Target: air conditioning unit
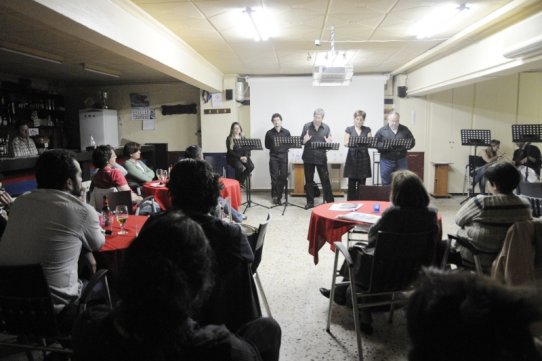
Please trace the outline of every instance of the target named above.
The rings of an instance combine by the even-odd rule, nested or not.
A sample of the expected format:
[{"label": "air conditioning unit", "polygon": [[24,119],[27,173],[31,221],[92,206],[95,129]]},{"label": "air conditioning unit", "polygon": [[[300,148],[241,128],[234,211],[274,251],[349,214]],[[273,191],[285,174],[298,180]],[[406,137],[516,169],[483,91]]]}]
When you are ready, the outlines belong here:
[{"label": "air conditioning unit", "polygon": [[329,66],[331,67],[323,66],[315,66],[313,73],[313,86],[346,86],[350,84],[353,76],[353,65],[347,65],[345,66]]}]

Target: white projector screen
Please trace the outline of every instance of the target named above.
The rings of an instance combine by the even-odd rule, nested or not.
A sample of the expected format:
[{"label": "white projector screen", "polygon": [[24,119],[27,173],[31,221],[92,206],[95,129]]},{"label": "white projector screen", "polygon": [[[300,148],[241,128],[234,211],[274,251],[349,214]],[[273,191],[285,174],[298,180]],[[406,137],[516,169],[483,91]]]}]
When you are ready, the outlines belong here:
[{"label": "white projector screen", "polygon": [[[333,141],[341,143],[339,151],[328,151],[328,162],[345,162],[347,150],[342,144],[346,127],[353,125],[353,115],[355,111],[361,109],[367,113],[365,125],[371,128],[373,135],[384,123],[384,86],[388,77],[384,75],[354,76],[350,86],[328,87],[320,87],[312,86],[312,77],[259,77],[249,78],[250,91],[250,134],[244,135],[253,138],[260,138],[264,147],[265,133],[272,128],[271,117],[273,113],[281,113],[283,120],[283,127],[289,130],[292,136],[300,136],[305,123],[312,121],[314,109],[323,108],[325,112],[323,121],[330,126]],[[252,157],[255,167],[252,178],[252,189],[271,189],[269,170],[269,152],[265,147],[263,151],[252,151]],[[292,149],[289,154],[290,170],[292,162],[301,161],[302,149]],[[291,175],[288,186],[292,188],[293,180]]]}]

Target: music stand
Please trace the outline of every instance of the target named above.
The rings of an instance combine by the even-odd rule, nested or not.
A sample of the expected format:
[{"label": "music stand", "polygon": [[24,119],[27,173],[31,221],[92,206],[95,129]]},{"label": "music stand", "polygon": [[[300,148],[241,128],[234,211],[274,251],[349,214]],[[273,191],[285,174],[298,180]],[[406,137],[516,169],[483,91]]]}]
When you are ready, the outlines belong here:
[{"label": "music stand", "polygon": [[364,146],[368,148],[377,148],[378,139],[373,137],[372,137],[351,136],[348,143],[347,147],[351,148],[355,148]]},{"label": "music stand", "polygon": [[[488,147],[491,143],[491,130],[469,129],[460,129],[461,138],[461,142],[463,146],[474,146],[474,156],[477,156],[477,147],[483,145]],[[475,172],[474,165],[471,163],[469,155],[469,171],[472,175],[472,186],[467,197],[459,203],[462,204],[467,200],[474,196],[475,182]]]},{"label": "music stand", "polygon": [[310,149],[325,150],[339,150],[340,143],[317,142],[311,142],[309,145]]},{"label": "music stand", "polygon": [[378,148],[380,149],[378,150],[386,150],[395,151],[397,152],[407,150],[412,148],[414,139],[412,138],[402,138],[400,139],[383,139],[381,144]]},{"label": "music stand", "polygon": [[[302,137],[298,136],[282,137],[278,137],[278,136],[273,139],[275,147],[285,147],[289,149],[292,148],[302,148]],[[289,193],[288,184],[288,176],[284,186],[285,202],[282,204],[276,205],[269,207],[272,208],[284,206],[282,214],[283,216],[288,205],[289,205],[304,209],[304,207],[293,203],[289,203],[288,198]],[[290,175],[290,171],[288,175]]]},{"label": "music stand", "polygon": [[[253,150],[263,150],[261,140],[257,138],[242,138],[240,139],[234,139],[234,144],[244,150],[252,151]],[[268,209],[269,207],[263,205],[252,201],[251,196],[251,174],[247,177],[246,184],[246,189],[247,201],[240,205],[246,205],[245,210],[244,208],[243,215],[246,211],[250,207],[254,204]]]},{"label": "music stand", "polygon": [[[520,142],[525,143],[542,142],[542,124],[513,124],[512,127],[512,141],[515,143]],[[525,166],[525,180],[527,180],[529,167]],[[527,146],[525,156],[529,159],[529,149]]]}]

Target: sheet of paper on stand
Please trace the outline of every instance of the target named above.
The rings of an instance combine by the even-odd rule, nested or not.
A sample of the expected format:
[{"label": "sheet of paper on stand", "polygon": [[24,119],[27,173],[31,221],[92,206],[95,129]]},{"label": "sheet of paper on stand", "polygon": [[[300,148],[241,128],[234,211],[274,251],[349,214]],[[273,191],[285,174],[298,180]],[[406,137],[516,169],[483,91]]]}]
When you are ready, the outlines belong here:
[{"label": "sheet of paper on stand", "polygon": [[354,211],[360,208],[363,204],[361,203],[333,203],[329,209],[329,210],[334,211]]},{"label": "sheet of paper on stand", "polygon": [[369,214],[365,213],[354,212],[350,212],[350,213],[339,215],[337,215],[337,218],[342,219],[349,220],[357,222],[373,224],[377,222],[381,217],[378,215]]}]

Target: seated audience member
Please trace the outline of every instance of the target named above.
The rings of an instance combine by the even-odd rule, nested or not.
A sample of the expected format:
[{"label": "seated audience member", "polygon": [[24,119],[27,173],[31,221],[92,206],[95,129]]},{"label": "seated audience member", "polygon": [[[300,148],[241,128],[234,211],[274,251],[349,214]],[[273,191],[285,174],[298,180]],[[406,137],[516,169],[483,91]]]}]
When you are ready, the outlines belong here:
[{"label": "seated audience member", "polygon": [[12,139],[10,150],[10,154],[14,157],[32,157],[38,155],[38,151],[34,142],[32,138],[29,137],[29,128],[26,122],[20,122],[16,124],[17,135]]},{"label": "seated audience member", "polygon": [[244,361],[255,360],[278,361],[281,336],[280,326],[273,319],[261,318],[245,324],[234,334],[223,325],[212,324],[200,327],[193,317],[211,293],[213,285],[213,252],[200,226],[181,212],[169,212],[168,214],[149,222],[128,249],[120,272],[119,289],[120,301],[117,308],[110,313],[96,308],[84,314],[76,325],[74,333],[74,350],[76,359],[81,361],[166,360],[221,360]]},{"label": "seated audience member", "polygon": [[115,153],[115,158],[114,156],[111,160],[111,168],[119,170],[122,174],[122,175],[126,177],[128,173],[128,171],[120,164],[116,161],[117,157],[116,158],[115,148],[111,146],[109,146],[112,152]]},{"label": "seated audience member", "polygon": [[83,283],[78,278],[78,260],[82,251],[89,252],[99,250],[105,242],[103,231],[99,225],[97,212],[82,199],[82,178],[80,166],[72,152],[60,149],[54,149],[42,153],[36,162],[35,173],[38,189],[17,198],[11,207],[9,220],[0,244],[0,265],[8,265],[41,264],[51,291],[54,307],[58,314],[62,325],[65,320],[70,326],[69,317],[76,306],[72,303],[80,296]]},{"label": "seated audience member", "polygon": [[216,266],[215,288],[208,302],[203,306],[202,311],[197,320],[204,324],[218,324],[223,323],[231,330],[236,331],[239,326],[261,315],[252,307],[256,305],[257,299],[252,299],[253,294],[251,290],[254,284],[251,273],[248,269],[249,265],[254,259],[253,251],[240,225],[228,223],[210,214],[216,207],[219,194],[219,184],[218,177],[207,162],[193,159],[185,159],[175,164],[172,170],[168,186],[172,201],[172,210],[182,210],[192,219],[201,225],[215,254]]},{"label": "seated audience member", "polygon": [[[94,187],[105,189],[116,187],[118,191],[122,191],[131,190],[125,178],[122,174],[122,172],[117,169],[112,168],[111,164],[115,163],[116,155],[109,146],[104,145],[100,145],[93,151],[92,158],[94,165],[98,170],[93,177],[92,180]],[[143,198],[139,196],[132,192],[132,203],[140,203]]]},{"label": "seated audience member", "polygon": [[507,288],[483,276],[464,272],[447,273],[433,269],[426,269],[420,283],[410,298],[406,313],[408,333],[411,341],[411,349],[408,356],[408,361],[495,361],[542,360],[536,348],[528,326],[542,318],[539,295],[535,295],[533,291]]},{"label": "seated audience member", "polygon": [[[486,252],[495,252],[495,255],[480,255],[481,264],[485,273],[489,273],[493,261],[501,248],[508,229],[514,222],[531,219],[531,212],[529,202],[513,193],[514,189],[519,185],[520,175],[515,166],[508,162],[490,165],[486,170],[485,175],[489,182],[491,195],[479,195],[468,200],[459,210],[455,217],[456,224],[462,228],[458,230],[457,235],[470,240],[475,247]],[[461,264],[468,268],[474,268],[474,262],[471,252],[464,247],[456,246],[461,255]],[[455,257],[451,256],[448,260],[452,261]]]},{"label": "seated audience member", "polygon": [[[401,170],[393,173],[391,186],[390,199],[392,206],[385,210],[379,220],[370,229],[368,235],[369,243],[366,248],[374,248],[378,232],[382,231],[398,233],[415,233],[429,231],[435,231],[436,236],[438,228],[437,210],[429,206],[429,196],[420,178],[413,172],[406,170]],[[354,248],[350,248],[354,262],[359,262],[361,277],[355,282],[365,288],[369,287],[369,280],[372,261],[372,255],[363,255]],[[348,285],[336,286],[334,301],[339,304],[344,305],[350,302]],[[372,333],[372,319],[370,310],[360,310],[361,330],[365,333]],[[328,298],[330,297],[330,289],[320,288],[321,294]],[[344,263],[340,274],[348,280],[348,272]]]},{"label": "seated audience member", "polygon": [[140,144],[134,142],[130,142],[125,145],[123,150],[124,156],[128,157],[124,164],[124,166],[128,172],[127,180],[130,182],[134,182],[140,185],[144,185],[142,184],[153,180],[155,175],[154,171],[147,166],[141,159],[141,148]]},{"label": "seated audience member", "polygon": [[[237,223],[242,223],[246,218],[246,216],[239,212],[230,205],[232,204],[226,204],[225,199],[219,196],[218,201],[218,205],[223,209],[226,214],[231,214],[233,220]],[[185,158],[192,159],[200,160],[205,161],[202,151],[201,147],[197,145],[193,145],[186,148],[185,153]],[[223,186],[220,184],[221,188]]]},{"label": "seated audience member", "polygon": [[13,202],[13,198],[2,188],[2,184],[0,181],[0,240],[5,229],[7,221],[8,213],[9,208]]}]

